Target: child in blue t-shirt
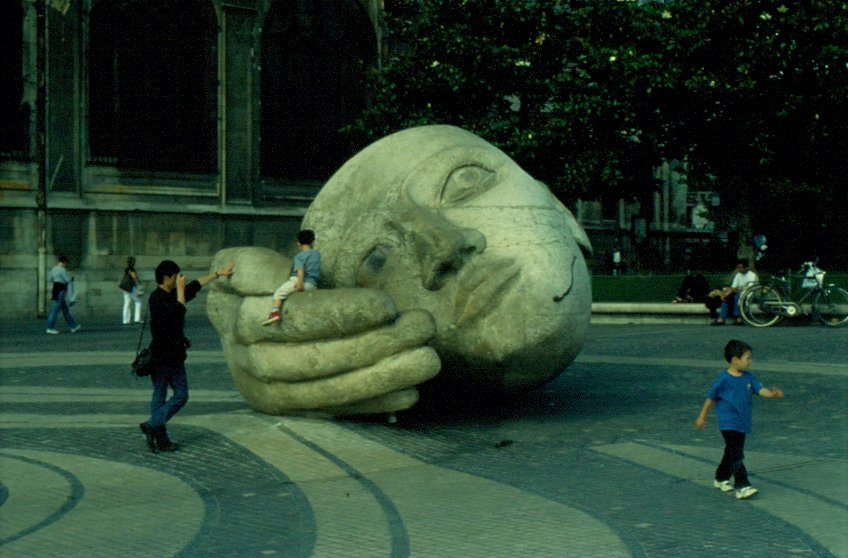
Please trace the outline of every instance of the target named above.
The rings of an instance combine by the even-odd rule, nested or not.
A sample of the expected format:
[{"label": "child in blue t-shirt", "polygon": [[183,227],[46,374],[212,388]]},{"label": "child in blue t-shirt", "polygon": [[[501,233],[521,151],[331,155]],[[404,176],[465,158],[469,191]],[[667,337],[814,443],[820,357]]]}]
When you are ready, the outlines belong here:
[{"label": "child in blue t-shirt", "polygon": [[281,320],[281,314],[280,310],[283,302],[294,292],[316,289],[320,278],[321,262],[320,252],[313,248],[315,237],[314,231],[305,228],[298,233],[298,243],[301,251],[294,257],[290,278],[277,289],[273,296],[273,308],[267,319],[261,325],[269,325]]},{"label": "child in blue t-shirt", "polygon": [[[745,499],[757,494],[758,490],[750,485],[745,467],[743,462],[745,435],[751,431],[752,421],[752,404],[753,394],[768,398],[781,398],[785,396],[781,388],[775,387],[770,389],[763,387],[754,375],[747,371],[752,361],[752,348],[742,341],[732,340],[725,346],[724,355],[729,364],[728,369],[720,374],[714,381],[707,394],[707,398],[695,423],[697,429],[703,428],[709,410],[715,403],[719,424],[719,428],[725,440],[725,450],[715,475],[714,486],[724,492],[729,492],[735,488],[736,499]],[[735,486],[731,486],[729,479],[734,476]]]}]

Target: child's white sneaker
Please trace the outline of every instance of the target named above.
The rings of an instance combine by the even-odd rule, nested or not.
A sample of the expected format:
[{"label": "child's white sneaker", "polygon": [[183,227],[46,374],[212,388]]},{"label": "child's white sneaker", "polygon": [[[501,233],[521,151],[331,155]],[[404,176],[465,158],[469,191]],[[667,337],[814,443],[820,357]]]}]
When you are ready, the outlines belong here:
[{"label": "child's white sneaker", "polygon": [[714,487],[718,488],[723,492],[729,492],[733,490],[733,486],[731,484],[729,480],[720,481],[718,480],[714,480]]},{"label": "child's white sneaker", "polygon": [[261,323],[264,326],[277,322],[281,320],[281,316],[280,312],[275,310],[271,312],[266,320]]},{"label": "child's white sneaker", "polygon": [[737,499],[746,499],[754,496],[758,493],[757,489],[751,486],[747,486],[736,490],[735,495]]}]

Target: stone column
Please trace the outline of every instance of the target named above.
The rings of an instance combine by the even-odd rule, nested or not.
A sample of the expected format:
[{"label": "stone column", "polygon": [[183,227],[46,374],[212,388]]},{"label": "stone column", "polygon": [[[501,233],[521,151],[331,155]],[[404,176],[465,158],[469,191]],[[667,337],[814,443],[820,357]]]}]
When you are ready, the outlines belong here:
[{"label": "stone column", "polygon": [[255,181],[254,126],[258,83],[254,83],[254,38],[253,33],[256,17],[255,7],[249,7],[256,2],[223,2],[221,53],[221,122],[219,152],[222,186],[222,206],[230,203],[251,204]]},{"label": "stone column", "polygon": [[45,39],[46,57],[43,78],[44,88],[47,101],[44,117],[45,149],[44,170],[47,192],[67,192],[79,194],[82,190],[81,173],[87,140],[80,110],[82,100],[79,34],[81,10],[79,2],[71,6],[47,2],[45,9]]}]

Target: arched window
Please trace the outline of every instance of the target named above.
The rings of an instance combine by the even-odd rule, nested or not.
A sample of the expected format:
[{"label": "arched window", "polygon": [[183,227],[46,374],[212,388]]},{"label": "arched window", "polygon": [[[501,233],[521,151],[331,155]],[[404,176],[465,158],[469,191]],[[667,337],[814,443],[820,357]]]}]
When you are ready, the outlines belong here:
[{"label": "arched window", "polygon": [[214,173],[217,169],[217,53],[217,25],[212,2],[176,2],[172,0],[99,0],[92,7],[89,26],[88,130],[91,162],[133,169]]},{"label": "arched window", "polygon": [[355,0],[338,0],[323,2],[308,0],[279,0],[272,3],[263,26],[262,49],[261,175],[272,178],[319,180],[327,179],[353,152],[353,148],[338,129],[353,121],[364,108],[364,82],[367,70],[376,63],[377,49],[374,28],[361,1]]},{"label": "arched window", "polygon": [[23,53],[23,15],[21,1],[4,3],[3,18],[0,18],[0,57],[0,94],[0,160],[29,160],[29,145],[28,134],[30,114],[30,104],[24,98]]}]

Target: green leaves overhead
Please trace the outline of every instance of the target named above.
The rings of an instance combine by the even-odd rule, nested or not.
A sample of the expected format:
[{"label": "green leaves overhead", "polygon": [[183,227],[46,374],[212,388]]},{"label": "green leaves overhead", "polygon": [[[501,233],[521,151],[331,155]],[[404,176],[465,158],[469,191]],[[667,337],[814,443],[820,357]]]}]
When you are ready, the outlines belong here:
[{"label": "green leaves overhead", "polygon": [[370,108],[348,131],[363,144],[394,131],[419,124],[448,123],[469,129],[497,145],[566,200],[581,195],[599,197],[652,190],[651,168],[662,158],[688,158],[692,171],[717,177],[716,184],[757,184],[763,182],[800,182],[827,187],[846,175],[848,120],[848,2],[829,1],[791,2],[766,0],[677,2],[514,0],[396,0],[386,5],[388,56],[369,82]]}]

